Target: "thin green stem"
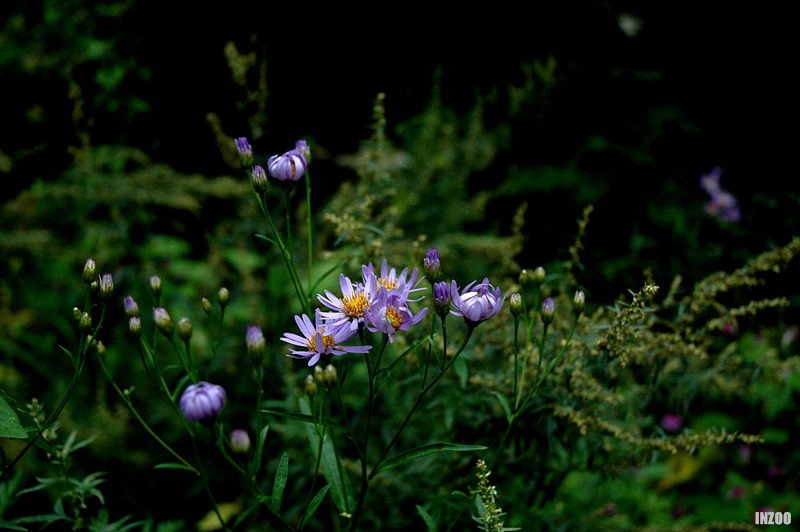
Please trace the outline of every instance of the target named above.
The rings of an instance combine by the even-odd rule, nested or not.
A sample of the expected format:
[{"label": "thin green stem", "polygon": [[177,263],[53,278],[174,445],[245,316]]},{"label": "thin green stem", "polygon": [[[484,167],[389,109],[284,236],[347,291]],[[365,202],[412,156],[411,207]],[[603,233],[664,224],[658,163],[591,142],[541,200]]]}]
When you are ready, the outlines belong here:
[{"label": "thin green stem", "polygon": [[[305,176],[306,192],[306,205],[307,237],[308,253],[307,258],[308,280],[308,287],[310,292],[312,285],[313,245],[312,217],[311,204],[311,188],[310,173],[307,169]],[[311,295],[309,292],[308,296],[310,299]]]}]

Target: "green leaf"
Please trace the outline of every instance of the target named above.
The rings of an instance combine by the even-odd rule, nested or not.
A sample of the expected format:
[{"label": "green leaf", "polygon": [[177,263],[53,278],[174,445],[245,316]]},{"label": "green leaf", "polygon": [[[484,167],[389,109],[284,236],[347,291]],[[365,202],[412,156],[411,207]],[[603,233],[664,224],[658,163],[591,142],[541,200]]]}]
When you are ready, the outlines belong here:
[{"label": "green leaf", "polygon": [[416,508],[419,514],[425,523],[427,528],[429,532],[437,532],[437,525],[433,518],[425,508],[419,505],[416,505]]},{"label": "green leaf", "polygon": [[[322,454],[320,458],[320,466],[324,476],[331,487],[333,499],[340,513],[350,515],[354,509],[355,499],[352,485],[331,439],[328,434],[324,434],[322,444]],[[319,446],[319,435],[316,427],[306,423],[306,434],[313,453],[317,453]],[[312,414],[309,400],[306,395],[299,399],[300,410],[308,416]]]},{"label": "green leaf", "polygon": [[167,463],[161,463],[154,466],[154,469],[173,469],[184,470],[189,471],[195,474],[198,473],[194,469],[190,467],[183,464],[172,462]]},{"label": "green leaf", "polygon": [[329,490],[331,485],[326,485],[321,489],[309,503],[308,508],[305,514],[302,519],[298,530],[302,529],[315,512]]},{"label": "green leaf", "polygon": [[269,237],[265,235],[261,234],[255,234],[255,237],[259,238],[268,242],[274,245],[277,245],[275,241]]},{"label": "green leaf", "polygon": [[[299,414],[288,412],[268,409],[264,409],[261,413],[265,413],[297,420],[307,423],[318,425],[320,424],[319,416],[313,415]],[[321,424],[327,427],[338,430],[347,430],[344,426],[339,423],[324,419]]]},{"label": "green leaf", "polygon": [[27,433],[18,418],[16,413],[3,397],[0,397],[0,437],[15,438],[23,439],[27,437]]},{"label": "green leaf", "polygon": [[425,456],[448,451],[460,452],[479,451],[486,450],[487,447],[479,445],[466,445],[450,443],[433,443],[413,448],[385,461],[379,465],[378,469],[372,472],[369,476],[373,476],[378,473],[389,470]]},{"label": "green leaf", "polygon": [[2,520],[0,520],[0,529],[5,529],[12,530],[23,531],[27,532],[27,529],[18,525]]},{"label": "green leaf", "polygon": [[511,424],[512,417],[512,413],[510,405],[507,398],[500,392],[495,390],[491,392],[498,400],[501,404],[506,416],[507,422]]},{"label": "green leaf", "polygon": [[59,345],[59,347],[62,351],[68,355],[73,364],[73,369],[77,369],[78,364],[78,360],[76,359],[71,351],[64,347]]},{"label": "green leaf", "polygon": [[257,474],[260,468],[263,455],[263,451],[267,434],[270,425],[266,425],[261,431],[258,437],[253,466],[252,470],[254,474]]},{"label": "green leaf", "polygon": [[273,486],[273,491],[271,499],[271,507],[275,513],[279,513],[284,489],[288,478],[288,454],[284,452],[281,457],[275,476]]}]

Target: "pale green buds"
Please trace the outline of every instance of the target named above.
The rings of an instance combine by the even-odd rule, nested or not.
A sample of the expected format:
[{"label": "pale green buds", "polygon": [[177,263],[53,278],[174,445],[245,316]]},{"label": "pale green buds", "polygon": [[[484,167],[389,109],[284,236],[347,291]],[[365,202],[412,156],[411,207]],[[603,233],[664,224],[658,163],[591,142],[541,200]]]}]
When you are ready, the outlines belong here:
[{"label": "pale green buds", "polygon": [[156,299],[158,299],[162,292],[162,281],[160,277],[156,275],[152,275],[150,278],[150,283],[151,289]]},{"label": "pale green buds", "polygon": [[88,258],[85,264],[83,271],[82,276],[84,280],[87,284],[90,284],[96,280],[97,274],[96,265],[96,261],[92,258]]},{"label": "pale green buds", "polygon": [[91,315],[87,312],[83,312],[79,320],[79,326],[82,331],[87,331],[91,329],[92,325],[92,320]]},{"label": "pale green buds", "polygon": [[170,315],[164,308],[159,307],[153,309],[154,320],[159,331],[167,337],[171,337],[174,331],[174,323]]},{"label": "pale green buds", "polygon": [[212,310],[212,303],[206,298],[204,296],[201,300],[201,305],[204,311],[209,316]]},{"label": "pale green buds", "polygon": [[522,303],[521,294],[515,293],[510,295],[509,301],[510,305],[510,311],[514,317],[518,317],[522,312]]},{"label": "pale green buds", "polygon": [[332,364],[328,364],[324,370],[324,374],[323,375],[326,387],[332,385],[336,383],[338,379],[338,374],[336,368]]},{"label": "pale green buds", "polygon": [[575,292],[573,303],[576,314],[580,315],[583,311],[585,307],[585,295],[583,291],[579,290]]},{"label": "pale green buds", "polygon": [[103,299],[107,299],[113,294],[114,288],[114,283],[113,278],[111,274],[105,274],[100,277],[99,282],[99,289],[100,295]]},{"label": "pale green buds", "polygon": [[221,287],[218,292],[218,300],[220,304],[223,308],[227,305],[229,298],[229,292],[227,288],[223,287]]},{"label": "pale green buds", "polygon": [[177,323],[177,329],[180,339],[187,343],[190,339],[193,331],[191,321],[186,317],[182,317]]},{"label": "pale green buds", "polygon": [[231,450],[238,453],[246,453],[250,449],[251,441],[248,432],[243,429],[236,429],[231,432],[230,439]]},{"label": "pale green buds", "polygon": [[546,277],[546,273],[544,267],[538,266],[533,272],[531,279],[535,284],[540,285],[544,283]]},{"label": "pale green buds", "polygon": [[305,380],[305,384],[304,389],[305,393],[309,395],[313,395],[317,393],[318,389],[317,383],[313,375],[309,374]]},{"label": "pale green buds", "polygon": [[129,320],[129,330],[132,335],[137,338],[141,337],[142,330],[141,321],[140,317],[136,316],[132,316]]}]

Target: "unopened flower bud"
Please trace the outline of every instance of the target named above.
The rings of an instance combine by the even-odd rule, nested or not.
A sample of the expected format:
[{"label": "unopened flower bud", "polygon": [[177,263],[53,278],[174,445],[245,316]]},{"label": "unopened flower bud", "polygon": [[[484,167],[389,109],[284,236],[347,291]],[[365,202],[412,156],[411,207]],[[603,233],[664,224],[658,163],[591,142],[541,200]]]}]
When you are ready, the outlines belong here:
[{"label": "unopened flower bud", "polygon": [[130,295],[125,297],[123,302],[126,315],[129,317],[139,317],[139,309],[138,305],[134,299]]},{"label": "unopened flower bud", "polygon": [[163,307],[153,308],[154,320],[158,329],[167,337],[171,337],[174,330],[174,323],[168,312]]},{"label": "unopened flower bud", "polygon": [[316,365],[314,369],[314,378],[317,383],[324,383],[324,372],[323,368],[319,365]]},{"label": "unopened flower bud", "polygon": [[308,162],[311,157],[311,153],[310,148],[305,140],[300,139],[295,144],[295,150],[302,154],[306,159]]},{"label": "unopened flower bud", "polygon": [[510,295],[509,301],[510,305],[510,310],[513,316],[516,317],[520,315],[522,311],[522,303],[521,294],[515,293]]},{"label": "unopened flower bud", "polygon": [[99,284],[99,291],[102,298],[107,299],[113,294],[114,287],[114,283],[113,278],[111,274],[105,274],[100,277]]},{"label": "unopened flower bud", "polygon": [[85,264],[83,271],[82,276],[84,280],[88,285],[95,281],[97,276],[96,265],[96,261],[92,258],[88,258]]},{"label": "unopened flower bud", "polygon": [[207,315],[211,313],[213,307],[212,304],[207,298],[203,297],[201,300],[201,305],[204,311]]},{"label": "unopened flower bud", "polygon": [[530,272],[526,269],[522,269],[519,275],[519,283],[524,287],[528,286],[530,284],[531,280],[531,276]]},{"label": "unopened flower bud", "polygon": [[579,290],[575,292],[574,299],[574,306],[576,314],[581,314],[585,307],[585,295],[583,291]]},{"label": "unopened flower bud", "polygon": [[543,267],[539,266],[534,270],[532,274],[531,279],[535,284],[540,285],[544,283],[546,277],[546,273]]},{"label": "unopened flower bud", "polygon": [[430,248],[427,252],[426,256],[423,261],[424,268],[426,275],[430,283],[434,284],[440,281],[442,276],[441,268],[441,264],[437,248]]},{"label": "unopened flower bud", "polygon": [[267,191],[268,187],[268,180],[267,175],[263,167],[259,165],[254,165],[251,170],[251,184],[254,190],[259,193],[262,194]]},{"label": "unopened flower bud", "polygon": [[541,312],[541,318],[544,324],[548,324],[552,322],[554,318],[555,309],[555,305],[553,299],[548,297],[544,301],[542,305]]},{"label": "unopened flower bud", "polygon": [[443,319],[449,312],[452,299],[451,292],[451,285],[444,281],[441,281],[434,284],[433,290],[434,311]]},{"label": "unopened flower bud", "polygon": [[94,339],[92,335],[87,335],[87,344],[91,347],[95,349],[99,356],[103,356],[106,351],[104,344],[98,339]]},{"label": "unopened flower bud", "polygon": [[251,166],[253,159],[253,151],[251,146],[245,137],[240,137],[235,139],[236,146],[241,162],[244,167]]},{"label": "unopened flower bud", "polygon": [[226,394],[225,390],[220,386],[203,381],[201,381],[196,384],[188,386],[184,392],[180,400],[180,409],[186,419],[193,422],[213,419],[221,410],[224,405]]},{"label": "unopened flower bud", "polygon": [[92,320],[91,315],[87,312],[83,312],[79,320],[79,326],[82,331],[87,331],[91,329],[92,325]]},{"label": "unopened flower bud", "polygon": [[129,330],[132,335],[138,339],[141,335],[141,320],[139,316],[134,316],[129,318]]},{"label": "unopened flower bud", "polygon": [[186,317],[181,317],[177,323],[177,328],[178,334],[181,340],[185,342],[189,341],[192,335],[192,325],[190,319]]},{"label": "unopened flower bud", "polygon": [[[318,389],[317,383],[313,375],[309,374],[305,379],[305,383],[304,388],[305,393],[309,395],[313,395],[317,393]],[[315,366],[318,368],[320,366]]]},{"label": "unopened flower bud", "polygon": [[257,326],[248,326],[246,332],[246,339],[245,337],[248,352],[255,361],[259,361],[263,359],[265,347],[265,339],[262,330]]},{"label": "unopened flower bud", "polygon": [[251,442],[247,430],[243,429],[236,429],[231,432],[230,439],[231,449],[235,452],[240,453],[244,453],[249,450]]},{"label": "unopened flower bud", "polygon": [[161,278],[157,275],[153,275],[149,278],[151,289],[156,299],[158,299],[162,292],[162,282]]},{"label": "unopened flower bud", "polygon": [[83,313],[78,307],[73,307],[73,318],[77,321],[79,321]]},{"label": "unopened flower bud", "polygon": [[229,292],[227,288],[223,287],[221,287],[218,292],[218,300],[220,304],[223,308],[227,305],[229,298]]},{"label": "unopened flower bud", "polygon": [[338,374],[336,368],[332,364],[328,364],[324,370],[324,375],[323,375],[326,386],[332,385],[336,383],[338,379]]}]

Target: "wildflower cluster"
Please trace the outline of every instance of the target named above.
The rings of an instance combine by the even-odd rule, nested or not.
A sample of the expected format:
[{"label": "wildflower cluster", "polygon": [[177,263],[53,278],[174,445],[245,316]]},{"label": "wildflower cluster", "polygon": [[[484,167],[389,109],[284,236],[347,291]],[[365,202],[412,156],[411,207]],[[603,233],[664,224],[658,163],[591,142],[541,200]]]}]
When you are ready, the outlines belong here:
[{"label": "wildflower cluster", "polygon": [[711,199],[704,206],[706,213],[713,217],[725,222],[737,222],[741,220],[741,214],[737,200],[733,194],[721,188],[720,182],[722,171],[721,167],[714,167],[709,173],[701,176],[700,185],[709,195]]}]

